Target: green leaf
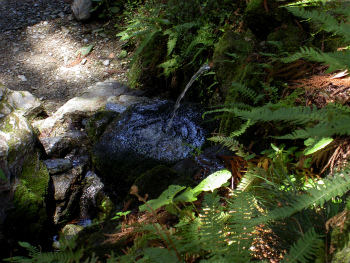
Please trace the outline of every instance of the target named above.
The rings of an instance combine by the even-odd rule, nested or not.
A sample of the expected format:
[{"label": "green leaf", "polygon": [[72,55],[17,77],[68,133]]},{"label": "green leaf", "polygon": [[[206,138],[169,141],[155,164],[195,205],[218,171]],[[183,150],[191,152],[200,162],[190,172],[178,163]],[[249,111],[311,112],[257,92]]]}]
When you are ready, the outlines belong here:
[{"label": "green leaf", "polygon": [[118,58],[121,58],[119,59],[124,58],[127,56],[127,51],[126,50],[122,50],[119,55]]},{"label": "green leaf", "polygon": [[198,185],[192,190],[195,192],[195,193],[205,191],[213,191],[218,188],[220,187],[229,180],[232,176],[231,172],[225,169],[225,170],[218,171],[210,175],[206,178]]},{"label": "green leaf", "polygon": [[327,137],[322,137],[320,138],[310,138],[304,141],[305,146],[308,146],[303,152],[304,155],[308,155],[313,153],[325,147],[333,141],[333,138]]},{"label": "green leaf", "polygon": [[119,7],[111,7],[110,6],[109,11],[113,13],[117,13],[121,10],[120,9]]},{"label": "green leaf", "polygon": [[188,187],[183,193],[175,198],[174,197],[174,202],[192,202],[197,200],[196,196],[201,192],[194,192],[194,190],[190,187]]},{"label": "green leaf", "polygon": [[116,213],[116,216],[110,219],[113,220],[118,219],[122,217],[123,216],[129,215],[128,214],[132,211],[127,211],[123,212],[120,212]]},{"label": "green leaf", "polygon": [[83,47],[76,52],[76,54],[77,56],[80,52],[81,54],[81,55],[85,56],[89,54],[92,50],[94,46],[95,45],[87,45]]},{"label": "green leaf", "polygon": [[5,180],[3,181],[7,181],[7,179],[1,168],[0,169],[0,179]]},{"label": "green leaf", "polygon": [[[183,186],[173,185],[170,185],[167,190],[164,191],[159,197],[159,198],[151,200],[147,202],[150,207],[154,210],[155,210],[164,205],[168,204],[173,203],[173,199],[175,195],[187,187]],[[149,207],[145,204],[139,207],[139,211],[150,211]]]}]

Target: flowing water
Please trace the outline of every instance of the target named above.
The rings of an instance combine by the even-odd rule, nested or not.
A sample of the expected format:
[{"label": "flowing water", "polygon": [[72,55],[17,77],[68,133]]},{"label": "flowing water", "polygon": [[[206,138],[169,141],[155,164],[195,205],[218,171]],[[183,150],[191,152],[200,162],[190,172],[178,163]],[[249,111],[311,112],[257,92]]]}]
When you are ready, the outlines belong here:
[{"label": "flowing water", "polygon": [[209,64],[206,63],[194,74],[188,83],[183,91],[178,98],[170,115],[170,118],[167,123],[165,131],[167,134],[169,130],[170,129],[177,112],[178,109],[180,105],[180,102],[189,88],[191,87],[194,81],[208,70],[211,68]]}]

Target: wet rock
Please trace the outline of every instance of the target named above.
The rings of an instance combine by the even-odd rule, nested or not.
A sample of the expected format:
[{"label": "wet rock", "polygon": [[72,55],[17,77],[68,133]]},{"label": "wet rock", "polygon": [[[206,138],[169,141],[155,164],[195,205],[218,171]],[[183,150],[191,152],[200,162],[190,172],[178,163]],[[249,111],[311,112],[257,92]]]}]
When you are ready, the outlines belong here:
[{"label": "wet rock", "polygon": [[71,147],[71,145],[70,141],[62,136],[59,136],[55,137],[48,137],[40,138],[40,142],[41,142],[45,150],[46,154],[50,157],[60,157],[64,155],[64,153],[67,153]]},{"label": "wet rock", "polygon": [[106,110],[110,110],[115,111],[121,113],[125,111],[129,106],[139,103],[149,101],[151,100],[149,98],[132,95],[121,95],[119,96],[113,96],[108,98],[105,108]]},{"label": "wet rock", "polygon": [[97,205],[96,201],[97,197],[97,194],[103,189],[104,185],[101,181],[99,177],[93,172],[92,171],[88,171],[85,176],[83,183],[84,186],[82,192],[82,196],[80,200],[80,217],[86,219],[90,219],[96,212]]},{"label": "wet rock", "polygon": [[74,0],[73,4],[72,4],[71,8],[76,19],[80,21],[85,21],[90,18],[90,11],[92,7],[92,3],[91,0]]},{"label": "wet rock", "polygon": [[181,160],[191,156],[192,149],[189,145],[196,148],[200,148],[206,143],[206,138],[209,134],[209,130],[208,125],[203,123],[202,114],[203,113],[198,105],[182,104],[179,109],[171,127],[166,134],[165,129],[169,115],[173,108],[174,104],[173,102],[161,100],[154,100],[154,101],[138,104],[131,107],[113,120],[101,137],[94,145],[92,151],[92,159],[97,170],[102,178],[107,188],[119,195],[125,194],[135,179],[148,170],[159,164],[173,164]]},{"label": "wet rock", "polygon": [[67,198],[68,194],[68,192],[73,184],[74,183],[78,180],[79,172],[78,174],[73,172],[67,172],[69,173],[65,173],[52,176],[54,186],[55,190],[55,200],[57,201],[61,201]]},{"label": "wet rock", "polygon": [[52,175],[52,178],[54,190],[54,196],[56,203],[56,208],[54,214],[54,222],[56,225],[61,223],[63,219],[64,220],[71,220],[80,215],[80,207],[79,203],[82,192],[82,180],[89,164],[89,156],[87,155],[87,151],[85,147],[83,147],[74,150],[65,157],[70,160],[74,167],[65,173]]},{"label": "wet rock", "polygon": [[72,167],[72,162],[68,159],[52,159],[48,160],[45,160],[43,161],[47,168],[50,174],[62,173],[68,170]]},{"label": "wet rock", "polygon": [[40,136],[39,139],[43,146],[47,155],[50,157],[60,158],[63,157],[70,151],[76,147],[80,147],[84,145],[87,138],[87,136],[86,132],[77,130],[62,133],[62,136],[50,137],[45,137],[44,138],[45,134],[41,134],[41,138]]},{"label": "wet rock", "polygon": [[88,134],[89,138],[91,142],[95,143],[105,130],[106,128],[115,117],[118,116],[118,113],[114,111],[108,110],[104,110],[106,111],[100,111],[94,114],[89,120],[86,125],[86,130]]}]

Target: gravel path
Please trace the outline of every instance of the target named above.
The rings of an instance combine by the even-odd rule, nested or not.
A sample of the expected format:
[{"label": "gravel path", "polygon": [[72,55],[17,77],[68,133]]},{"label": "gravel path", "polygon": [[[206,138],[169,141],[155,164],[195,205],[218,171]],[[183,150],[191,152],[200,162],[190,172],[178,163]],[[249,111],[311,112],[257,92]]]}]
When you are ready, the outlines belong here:
[{"label": "gravel path", "polygon": [[[14,90],[27,90],[42,100],[45,109],[49,115],[71,98],[80,95],[89,86],[97,82],[110,78],[126,83],[127,63],[127,58],[119,59],[122,43],[115,38],[115,21],[94,21],[87,23],[78,22],[72,19],[70,4],[62,0],[39,0],[35,1],[29,0],[0,0],[0,84]],[[86,56],[79,55],[79,50],[86,45],[94,45],[92,51]]]}]

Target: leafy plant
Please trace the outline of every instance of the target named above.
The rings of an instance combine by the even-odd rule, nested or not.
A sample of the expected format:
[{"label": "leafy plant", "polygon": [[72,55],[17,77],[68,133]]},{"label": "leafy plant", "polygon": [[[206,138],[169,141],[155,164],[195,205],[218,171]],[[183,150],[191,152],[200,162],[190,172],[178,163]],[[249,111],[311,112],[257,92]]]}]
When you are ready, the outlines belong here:
[{"label": "leafy plant", "polygon": [[[350,40],[350,25],[346,22],[349,18],[350,7],[343,4],[338,5],[335,1],[330,1],[337,5],[330,6],[326,13],[324,10],[313,10],[309,11],[304,8],[300,8],[293,4],[286,9],[295,15],[309,20],[309,22],[314,22],[322,26],[322,30],[341,36],[345,46]],[[301,47],[301,51],[280,60],[286,63],[297,60],[302,58],[308,60],[319,62],[330,66],[327,71],[328,73],[341,69],[345,70],[350,68],[350,57],[348,48],[346,47],[339,51],[325,53],[312,47]]]}]

